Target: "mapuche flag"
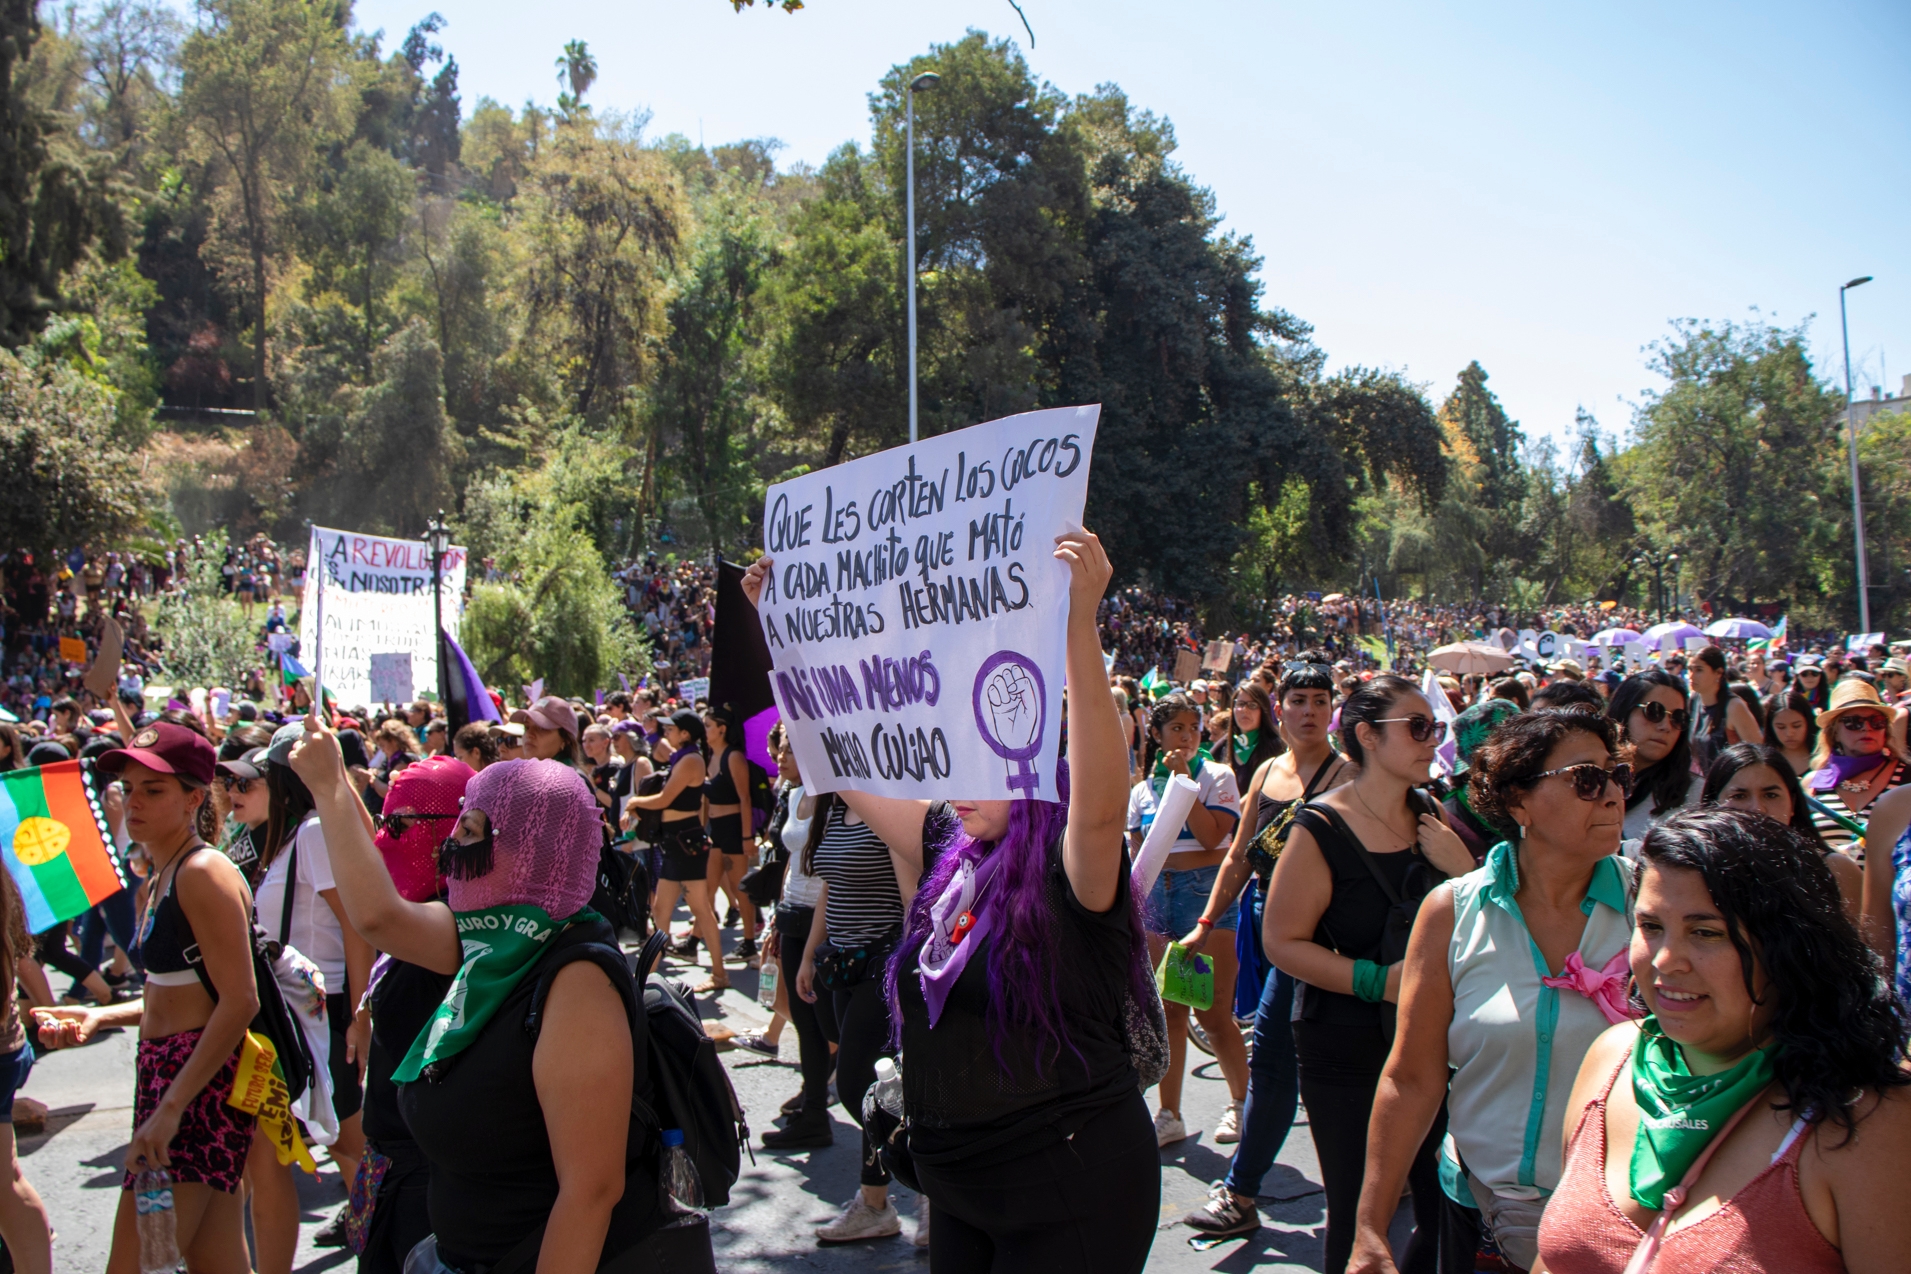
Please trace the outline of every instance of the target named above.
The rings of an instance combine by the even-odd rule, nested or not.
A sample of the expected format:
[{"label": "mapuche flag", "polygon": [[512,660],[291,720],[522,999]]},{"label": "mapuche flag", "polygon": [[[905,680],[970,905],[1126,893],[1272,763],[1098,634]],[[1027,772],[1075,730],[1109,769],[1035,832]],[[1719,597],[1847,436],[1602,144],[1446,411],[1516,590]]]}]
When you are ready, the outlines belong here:
[{"label": "mapuche flag", "polygon": [[22,896],[28,930],[38,933],[81,914],[127,887],[107,843],[107,832],[92,781],[91,763],[77,760],[0,773],[0,853]]}]

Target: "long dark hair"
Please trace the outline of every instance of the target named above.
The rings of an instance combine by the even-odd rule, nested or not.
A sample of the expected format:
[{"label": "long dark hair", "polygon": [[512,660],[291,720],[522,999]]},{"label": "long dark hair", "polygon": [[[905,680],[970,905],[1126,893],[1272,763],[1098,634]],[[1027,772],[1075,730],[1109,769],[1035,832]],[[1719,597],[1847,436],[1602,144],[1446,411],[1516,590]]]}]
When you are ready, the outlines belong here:
[{"label": "long dark hair", "polygon": [[1173,718],[1184,713],[1195,715],[1199,720],[1199,708],[1187,694],[1176,691],[1156,701],[1150,713],[1143,749],[1140,777],[1145,780],[1151,777],[1156,753],[1165,750],[1159,746],[1158,735]]},{"label": "long dark hair", "polygon": [[[1284,752],[1286,748],[1280,736],[1278,719],[1267,691],[1255,681],[1247,680],[1234,690],[1226,707],[1222,754],[1216,759],[1237,771],[1237,780],[1243,783],[1266,761]],[[1233,715],[1233,698],[1246,695],[1261,712],[1261,723],[1255,745],[1244,767],[1236,764],[1233,747],[1237,730]]]},{"label": "long dark hair", "polygon": [[1736,773],[1745,768],[1761,765],[1771,768],[1779,777],[1792,802],[1792,814],[1789,826],[1817,846],[1821,853],[1831,851],[1811,818],[1809,807],[1798,776],[1781,750],[1773,746],[1740,742],[1721,751],[1707,771],[1700,799],[1701,805],[1716,805],[1721,794]]},{"label": "long dark hair", "polygon": [[[998,842],[977,842],[962,831],[936,861],[906,913],[904,936],[888,964],[884,989],[889,1004],[892,1045],[900,1043],[899,978],[913,975],[919,952],[933,925],[932,910],[963,863],[976,863],[993,854],[1004,860],[991,887],[998,917],[988,956],[989,1024],[997,1062],[1007,1071],[1011,1063],[1004,1047],[1012,1031],[1033,1035],[1036,1075],[1060,1056],[1064,1047],[1081,1055],[1068,1033],[1061,1001],[1058,958],[1047,865],[1048,850],[1065,832],[1070,781],[1066,759],[1058,763],[1059,802],[1020,800],[1011,803],[1007,831]],[[1152,991],[1150,965],[1138,901],[1130,889],[1127,898],[1129,941],[1128,973],[1131,992],[1144,1001]]]},{"label": "long dark hair", "polygon": [[[1628,810],[1649,797],[1652,802],[1651,815],[1656,816],[1683,805],[1691,783],[1690,720],[1667,756],[1635,773],[1635,788],[1627,803]],[[1668,688],[1678,693],[1683,703],[1687,701],[1687,688],[1681,680],[1663,669],[1651,668],[1631,675],[1616,688],[1607,707],[1606,716],[1618,723],[1624,738],[1631,713],[1642,705],[1654,687]]]},{"label": "long dark hair", "polygon": [[1339,731],[1342,752],[1357,765],[1364,763],[1364,749],[1357,737],[1357,725],[1364,723],[1378,729],[1376,722],[1387,716],[1396,702],[1406,695],[1420,693],[1420,687],[1406,678],[1393,674],[1382,674],[1362,684],[1349,695],[1340,708]]},{"label": "long dark hair", "polygon": [[832,792],[817,795],[806,842],[801,851],[801,863],[803,874],[815,876],[815,856],[826,832],[832,810],[844,805],[839,794]]},{"label": "long dark hair", "polygon": [[4,995],[5,1010],[0,1020],[11,1020],[11,1015],[19,1012],[16,997],[16,962],[33,954],[33,940],[26,926],[23,901],[10,872],[0,869],[0,956],[0,995]]},{"label": "long dark hair", "polygon": [[1861,1090],[1907,1087],[1906,1012],[1890,990],[1890,978],[1846,914],[1840,892],[1817,846],[1789,827],[1752,811],[1706,806],[1673,815],[1646,834],[1640,854],[1648,865],[1699,872],[1739,955],[1746,989],[1758,1004],[1754,968],[1762,963],[1776,1004],[1772,1022],[1774,1075],[1786,1093],[1786,1108],[1815,1122],[1830,1121],[1851,1134],[1855,1129],[1854,1099]]},{"label": "long dark hair", "polygon": [[0,760],[0,770],[11,770],[25,768],[25,758],[21,747],[19,733],[13,725],[8,723],[0,723],[0,741],[4,741],[7,748],[7,756]]},{"label": "long dark hair", "polygon": [[1807,724],[1804,748],[1808,757],[1815,752],[1819,734],[1816,709],[1805,695],[1794,690],[1787,690],[1774,693],[1766,698],[1761,706],[1760,724],[1769,737],[1773,720],[1779,712],[1788,710],[1797,712],[1803,716]]},{"label": "long dark hair", "polygon": [[259,848],[259,857],[254,870],[261,881],[280,851],[293,839],[298,828],[314,810],[315,803],[303,780],[287,765],[269,762],[265,767],[265,779],[269,801],[268,814]]}]

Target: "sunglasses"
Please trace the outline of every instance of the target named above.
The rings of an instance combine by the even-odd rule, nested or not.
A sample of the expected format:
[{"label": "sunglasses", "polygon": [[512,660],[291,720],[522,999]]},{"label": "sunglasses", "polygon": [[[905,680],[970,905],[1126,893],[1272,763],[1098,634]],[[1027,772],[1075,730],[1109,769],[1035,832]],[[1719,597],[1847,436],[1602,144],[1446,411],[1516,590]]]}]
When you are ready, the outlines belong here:
[{"label": "sunglasses", "polygon": [[1888,730],[1889,720],[1881,715],[1868,714],[1846,714],[1839,719],[1840,728],[1847,732],[1857,733]]},{"label": "sunglasses", "polygon": [[223,789],[229,793],[236,791],[240,794],[249,794],[254,783],[258,780],[227,775],[219,775],[219,781]]},{"label": "sunglasses", "polygon": [[1689,710],[1682,708],[1668,709],[1663,703],[1656,701],[1649,701],[1639,705],[1637,709],[1650,723],[1656,725],[1664,723],[1669,718],[1675,727],[1683,730],[1689,721]]},{"label": "sunglasses", "polygon": [[1617,764],[1610,770],[1593,763],[1581,763],[1543,772],[1532,777],[1530,782],[1535,784],[1548,777],[1565,774],[1571,774],[1576,797],[1584,801],[1590,802],[1600,799],[1609,783],[1618,787],[1622,798],[1630,794],[1633,781],[1632,767],[1626,763]]},{"label": "sunglasses", "polygon": [[1447,722],[1433,720],[1418,714],[1410,717],[1400,718],[1377,719],[1371,724],[1406,723],[1409,735],[1414,742],[1424,742],[1431,738],[1437,741],[1444,741],[1448,729]]},{"label": "sunglasses", "polygon": [[457,818],[456,814],[442,813],[422,813],[388,815],[376,814],[371,817],[375,828],[388,831],[394,836],[402,836],[415,823],[427,820],[439,820]]},{"label": "sunglasses", "polygon": [[1805,677],[1820,677],[1823,675],[1820,669],[1813,667],[1809,667],[1796,670],[1795,676],[1802,678]]}]

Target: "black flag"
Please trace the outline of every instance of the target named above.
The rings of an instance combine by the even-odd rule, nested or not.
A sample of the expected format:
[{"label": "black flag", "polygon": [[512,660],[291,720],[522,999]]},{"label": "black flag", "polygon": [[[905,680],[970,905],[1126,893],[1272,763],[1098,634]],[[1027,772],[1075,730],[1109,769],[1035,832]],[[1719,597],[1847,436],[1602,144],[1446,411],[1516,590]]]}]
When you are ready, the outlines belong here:
[{"label": "black flag", "polygon": [[742,723],[746,755],[774,775],[776,767],[766,744],[770,730],[780,720],[771,688],[772,659],[756,612],[740,584],[746,568],[720,559],[717,570],[717,590],[710,676],[709,703],[728,706]]}]

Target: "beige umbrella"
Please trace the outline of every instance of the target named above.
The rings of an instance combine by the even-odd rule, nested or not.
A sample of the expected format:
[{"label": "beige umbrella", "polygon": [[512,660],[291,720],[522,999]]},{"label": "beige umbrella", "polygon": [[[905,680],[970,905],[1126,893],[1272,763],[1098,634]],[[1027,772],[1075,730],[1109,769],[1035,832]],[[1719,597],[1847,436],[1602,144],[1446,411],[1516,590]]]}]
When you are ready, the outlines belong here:
[{"label": "beige umbrella", "polygon": [[1496,644],[1477,642],[1459,642],[1433,650],[1427,657],[1428,663],[1434,667],[1457,675],[1475,673],[1488,675],[1510,669],[1514,663],[1514,657]]}]

